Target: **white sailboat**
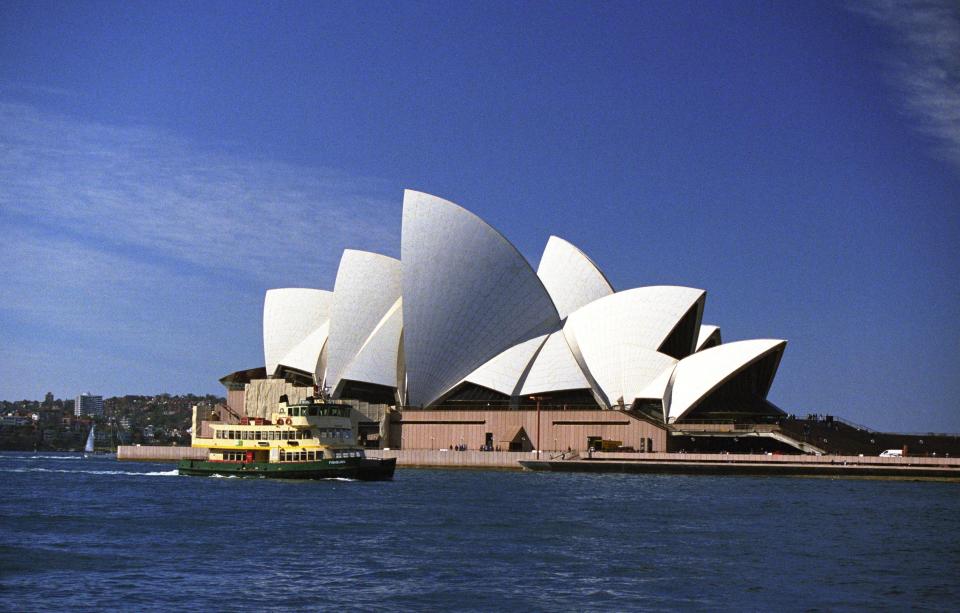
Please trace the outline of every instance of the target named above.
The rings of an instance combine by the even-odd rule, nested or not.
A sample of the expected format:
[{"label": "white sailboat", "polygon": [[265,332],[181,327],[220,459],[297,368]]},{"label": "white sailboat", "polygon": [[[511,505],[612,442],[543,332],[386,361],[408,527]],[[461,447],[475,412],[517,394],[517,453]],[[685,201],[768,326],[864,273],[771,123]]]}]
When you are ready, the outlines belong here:
[{"label": "white sailboat", "polygon": [[91,424],[91,427],[89,432],[84,450],[85,456],[94,452],[95,426],[95,424]]}]

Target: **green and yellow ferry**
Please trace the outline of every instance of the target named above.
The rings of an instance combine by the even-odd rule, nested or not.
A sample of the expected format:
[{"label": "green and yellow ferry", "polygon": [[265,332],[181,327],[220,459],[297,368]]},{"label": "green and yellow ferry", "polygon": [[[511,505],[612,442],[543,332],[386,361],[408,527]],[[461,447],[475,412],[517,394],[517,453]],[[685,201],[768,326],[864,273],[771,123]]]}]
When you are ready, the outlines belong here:
[{"label": "green and yellow ferry", "polygon": [[345,478],[363,480],[389,480],[393,477],[396,459],[366,459],[363,448],[356,445],[356,437],[350,417],[351,406],[307,399],[303,402],[288,404],[286,396],[282,396],[276,411],[270,419],[243,417],[238,423],[208,422],[198,423],[195,408],[193,416],[193,447],[209,449],[206,460],[181,460],[177,467],[181,475],[204,476],[228,476],[303,479]]}]

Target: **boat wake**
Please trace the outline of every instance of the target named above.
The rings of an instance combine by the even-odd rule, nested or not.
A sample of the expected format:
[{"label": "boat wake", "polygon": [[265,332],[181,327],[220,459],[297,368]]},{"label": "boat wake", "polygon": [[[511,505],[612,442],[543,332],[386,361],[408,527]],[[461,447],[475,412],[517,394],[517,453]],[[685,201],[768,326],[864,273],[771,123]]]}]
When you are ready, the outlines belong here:
[{"label": "boat wake", "polygon": [[59,469],[37,468],[13,468],[11,469],[0,469],[0,472],[23,473],[30,473],[34,472],[51,473],[85,474],[98,475],[118,475],[141,476],[179,476],[179,472],[175,469],[168,471],[146,472],[123,471],[113,470],[75,470]]},{"label": "boat wake", "polygon": [[29,455],[25,456],[6,456],[10,459],[21,460],[78,460],[83,459],[83,456],[79,455],[64,456],[48,455]]}]

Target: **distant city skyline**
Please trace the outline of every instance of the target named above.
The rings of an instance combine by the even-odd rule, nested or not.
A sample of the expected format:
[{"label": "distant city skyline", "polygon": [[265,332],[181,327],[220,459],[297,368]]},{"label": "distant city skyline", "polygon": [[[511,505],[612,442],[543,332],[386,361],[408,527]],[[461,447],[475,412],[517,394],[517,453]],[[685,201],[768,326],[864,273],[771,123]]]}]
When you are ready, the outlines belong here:
[{"label": "distant city skyline", "polygon": [[769,399],[788,412],[832,414],[882,430],[960,432],[960,283],[960,209],[960,10],[955,3],[813,3],[520,3],[244,4],[213,2],[198,5],[6,3],[0,17],[0,267],[1,399],[42,399],[47,391],[68,399],[87,388],[103,395],[224,392],[217,379],[240,366],[262,366],[261,316],[266,289],[288,287],[332,288],[340,253],[348,247],[399,256],[402,189],[413,188],[448,197],[499,229],[535,267],[549,234],[558,234],[589,253],[617,289],[665,283],[707,289],[703,323],[721,325],[724,341],[766,336],[789,341]]}]

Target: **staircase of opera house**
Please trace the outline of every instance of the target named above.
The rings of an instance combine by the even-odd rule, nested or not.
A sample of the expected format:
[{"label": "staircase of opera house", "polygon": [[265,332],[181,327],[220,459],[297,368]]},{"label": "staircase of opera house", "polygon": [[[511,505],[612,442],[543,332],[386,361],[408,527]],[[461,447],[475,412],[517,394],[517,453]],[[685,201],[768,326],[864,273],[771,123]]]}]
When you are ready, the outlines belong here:
[{"label": "staircase of opera house", "polygon": [[906,455],[924,457],[960,457],[960,435],[932,433],[922,434],[908,434],[880,432],[833,416],[810,415],[805,419],[787,416],[770,423],[727,423],[709,422],[677,423],[671,425],[669,449],[675,452],[745,452],[749,453],[768,452],[792,454],[803,453],[855,456],[876,456],[888,449],[905,450]]}]

